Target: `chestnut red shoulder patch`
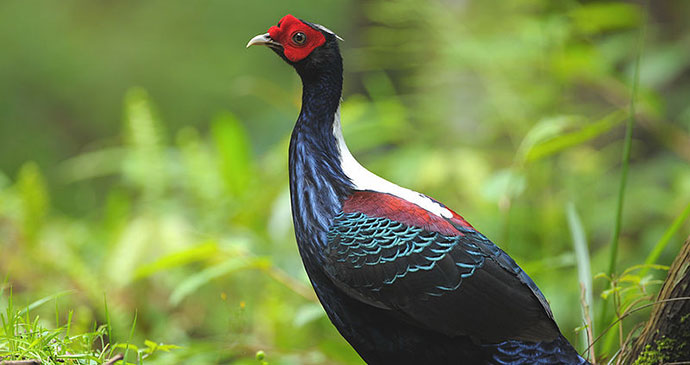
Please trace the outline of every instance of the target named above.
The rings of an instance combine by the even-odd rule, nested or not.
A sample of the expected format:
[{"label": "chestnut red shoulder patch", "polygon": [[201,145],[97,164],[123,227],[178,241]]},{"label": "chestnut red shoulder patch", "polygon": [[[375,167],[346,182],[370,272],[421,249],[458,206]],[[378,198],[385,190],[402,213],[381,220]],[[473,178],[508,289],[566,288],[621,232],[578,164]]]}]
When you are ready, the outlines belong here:
[{"label": "chestnut red shoulder patch", "polygon": [[451,236],[464,235],[450,223],[470,229],[474,229],[470,224],[459,215],[451,210],[453,216],[449,219],[443,218],[432,213],[406,200],[389,194],[370,191],[358,191],[343,202],[343,212],[348,213],[359,212],[371,217],[378,217],[387,218],[398,222]]}]

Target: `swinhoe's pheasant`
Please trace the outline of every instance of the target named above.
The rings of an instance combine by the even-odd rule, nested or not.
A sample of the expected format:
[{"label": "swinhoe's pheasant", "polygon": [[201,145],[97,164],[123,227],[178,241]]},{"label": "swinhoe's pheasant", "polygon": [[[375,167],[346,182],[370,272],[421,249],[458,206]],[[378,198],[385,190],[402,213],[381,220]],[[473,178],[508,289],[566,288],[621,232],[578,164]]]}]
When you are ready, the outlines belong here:
[{"label": "swinhoe's pheasant", "polygon": [[465,219],[434,199],[391,183],[366,170],[353,158],[342,136],[339,111],[343,79],[343,66],[338,44],[339,37],[325,27],[287,15],[265,33],[255,37],[247,44],[267,46],[296,70],[303,83],[302,107],[291,137],[289,151],[289,179],[294,226],[300,254],[313,287],[329,318],[341,334],[368,364],[586,364],[559,330],[546,299],[531,278],[503,251],[470,225]]}]

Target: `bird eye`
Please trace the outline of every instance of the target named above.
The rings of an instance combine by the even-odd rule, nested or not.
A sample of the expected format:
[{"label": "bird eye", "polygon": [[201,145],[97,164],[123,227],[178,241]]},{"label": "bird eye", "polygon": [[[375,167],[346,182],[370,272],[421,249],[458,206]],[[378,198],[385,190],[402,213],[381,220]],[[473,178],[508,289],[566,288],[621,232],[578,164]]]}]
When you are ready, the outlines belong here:
[{"label": "bird eye", "polygon": [[306,37],[305,33],[301,32],[295,32],[292,36],[292,41],[297,45],[303,45],[306,41],[307,37]]}]

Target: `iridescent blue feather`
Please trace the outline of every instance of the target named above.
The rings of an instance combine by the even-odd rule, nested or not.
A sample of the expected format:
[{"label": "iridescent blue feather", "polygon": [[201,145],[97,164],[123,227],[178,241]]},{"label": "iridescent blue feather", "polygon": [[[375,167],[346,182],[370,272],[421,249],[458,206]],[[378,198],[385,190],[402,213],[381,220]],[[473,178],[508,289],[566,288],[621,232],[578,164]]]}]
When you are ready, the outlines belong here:
[{"label": "iridescent blue feather", "polygon": [[341,213],[335,217],[327,235],[327,247],[325,253],[329,260],[340,264],[331,266],[336,277],[336,270],[353,270],[348,273],[348,277],[357,277],[360,270],[364,276],[371,266],[378,266],[382,276],[371,276],[369,281],[354,281],[350,283],[354,289],[365,288],[378,292],[385,286],[393,285],[399,279],[420,271],[432,271],[438,262],[448,255],[451,250],[462,251],[461,259],[455,262],[457,275],[450,275],[444,280],[424,289],[421,293],[432,296],[442,295],[446,291],[458,289],[465,278],[469,277],[484,264],[487,254],[482,253],[478,247],[464,236],[449,236],[380,217],[369,217],[362,213]]}]

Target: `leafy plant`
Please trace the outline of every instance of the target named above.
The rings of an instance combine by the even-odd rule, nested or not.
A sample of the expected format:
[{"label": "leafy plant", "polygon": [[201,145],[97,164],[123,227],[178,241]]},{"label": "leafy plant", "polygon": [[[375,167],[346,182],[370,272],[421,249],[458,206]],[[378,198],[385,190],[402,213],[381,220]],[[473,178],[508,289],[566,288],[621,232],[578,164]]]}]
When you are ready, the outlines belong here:
[{"label": "leafy plant", "polygon": [[[143,360],[157,352],[168,352],[180,346],[160,344],[147,340],[144,343],[145,347],[141,349],[131,344],[110,343],[112,336],[110,323],[100,325],[94,323],[92,330],[74,334],[72,328],[73,311],[70,311],[66,323],[61,324],[59,317],[58,298],[68,293],[61,293],[42,298],[21,309],[15,307],[11,286],[6,297],[7,304],[0,316],[0,321],[3,325],[0,329],[0,361],[25,360],[34,360],[44,365],[70,364],[99,365],[103,364],[112,365],[119,363],[123,365],[130,363],[123,360],[128,359],[126,350],[124,355],[115,353],[120,349],[124,348],[128,351],[132,347],[136,352],[136,364],[144,364]],[[51,301],[55,301],[55,323],[53,327],[46,325],[39,315],[31,315],[32,311]],[[5,300],[4,285],[0,291],[0,296]],[[132,333],[135,328],[132,324]]]}]

